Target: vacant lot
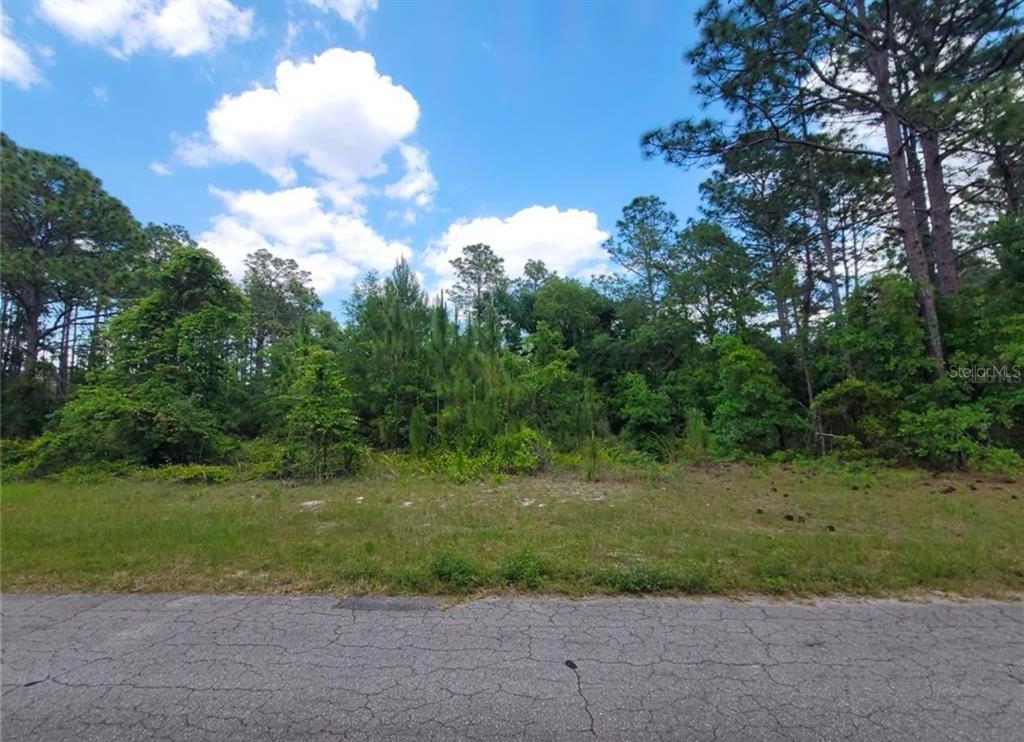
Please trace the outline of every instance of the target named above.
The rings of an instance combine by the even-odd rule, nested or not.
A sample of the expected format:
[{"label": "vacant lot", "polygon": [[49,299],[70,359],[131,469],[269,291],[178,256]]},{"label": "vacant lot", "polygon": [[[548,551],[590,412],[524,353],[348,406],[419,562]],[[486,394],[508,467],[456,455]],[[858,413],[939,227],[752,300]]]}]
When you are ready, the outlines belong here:
[{"label": "vacant lot", "polygon": [[897,470],[831,471],[804,467],[732,465],[668,470],[655,476],[620,477],[587,483],[571,473],[457,484],[411,473],[297,487],[271,481],[199,486],[124,479],[83,485],[54,481],[4,484],[2,502],[2,587],[6,590],[370,591],[435,593],[517,589],[571,593],[629,592],[869,594],[939,590],[976,595],[1003,595],[1024,590],[1024,506],[1020,484],[998,479]]}]

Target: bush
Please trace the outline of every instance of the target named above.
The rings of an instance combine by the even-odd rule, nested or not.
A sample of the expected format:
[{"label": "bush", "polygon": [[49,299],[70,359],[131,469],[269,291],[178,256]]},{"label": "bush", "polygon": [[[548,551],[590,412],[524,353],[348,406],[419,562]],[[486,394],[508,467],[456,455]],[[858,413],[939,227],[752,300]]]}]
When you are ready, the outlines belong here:
[{"label": "bush", "polygon": [[322,479],[355,471],[362,456],[361,447],[354,442],[353,430],[356,420],[350,410],[350,397],[336,353],[312,345],[298,361],[296,377],[289,389],[290,407],[286,415],[288,442],[287,468],[292,475]]},{"label": "bush", "polygon": [[480,478],[488,474],[526,474],[539,472],[549,467],[553,456],[551,444],[545,437],[533,429],[525,427],[517,431],[496,436],[480,453],[460,449],[435,451],[428,461],[428,468],[457,482],[463,482]]},{"label": "bush", "polygon": [[862,449],[874,449],[883,448],[890,442],[896,422],[893,416],[894,407],[892,394],[879,384],[855,378],[849,378],[820,393],[814,401],[812,410],[817,416],[824,431],[830,434],[826,444],[828,450],[855,455]]},{"label": "bush", "polygon": [[240,442],[236,462],[243,475],[261,479],[271,479],[285,476],[284,472],[286,468],[286,454],[285,445],[279,441],[268,438],[256,438],[251,440]]},{"label": "bush", "polygon": [[622,438],[639,449],[656,455],[664,453],[666,439],[670,433],[669,398],[664,391],[650,388],[645,378],[639,373],[629,372],[621,378],[616,399],[616,407],[623,424],[620,433]]},{"label": "bush", "polygon": [[233,472],[229,467],[213,465],[192,464],[184,465],[170,465],[151,470],[143,475],[145,478],[184,484],[215,484],[229,482],[233,477]]},{"label": "bush", "polygon": [[643,594],[665,592],[683,592],[691,594],[704,594],[714,590],[715,584],[711,570],[706,564],[691,564],[680,574],[656,566],[646,565],[635,565],[628,568],[613,569],[598,575],[597,581],[602,585],[619,592],[635,594]]},{"label": "bush", "polygon": [[968,405],[952,408],[930,408],[921,413],[903,411],[899,415],[898,437],[905,456],[936,468],[961,468],[982,454],[991,422],[991,415],[981,407]]},{"label": "bush", "polygon": [[79,462],[118,461],[150,466],[172,463],[208,462],[219,458],[227,443],[215,415],[197,404],[193,398],[180,395],[172,388],[162,388],[153,384],[141,385],[124,392],[111,386],[101,385],[83,388],[59,411],[55,428],[38,439],[35,473],[56,472]]},{"label": "bush", "polygon": [[459,552],[451,550],[446,550],[435,555],[431,563],[431,568],[434,576],[449,586],[462,590],[468,590],[478,583],[480,576],[480,572],[475,562],[467,556]]},{"label": "bush", "polygon": [[484,457],[472,455],[461,450],[436,451],[428,461],[428,468],[432,471],[442,475],[456,482],[461,483],[482,477],[487,471],[487,462]]},{"label": "bush", "polygon": [[551,461],[551,443],[542,435],[527,426],[515,432],[497,436],[488,448],[487,455],[489,471],[513,474],[536,473],[547,468]]},{"label": "bush", "polygon": [[1016,479],[1024,469],[1024,458],[1011,449],[988,446],[983,446],[972,455],[967,463],[968,467],[986,473],[1004,475]]},{"label": "bush", "polygon": [[711,399],[714,405],[712,427],[716,446],[722,454],[729,455],[741,452],[767,454],[785,446],[789,437],[801,427],[801,420],[792,412],[791,405],[778,382],[776,368],[764,353],[730,336],[719,336],[715,341],[715,347],[720,353],[719,367],[720,379],[718,391]]},{"label": "bush", "polygon": [[711,435],[706,423],[703,411],[698,408],[689,408],[686,412],[685,420],[686,420],[683,444],[683,456],[688,459],[704,459],[711,445]]},{"label": "bush", "polygon": [[502,564],[501,575],[509,584],[531,589],[539,589],[544,570],[539,560],[533,552],[526,548],[508,555]]},{"label": "bush", "polygon": [[0,438],[0,468],[8,471],[10,467],[14,467],[30,459],[33,453],[33,444],[27,441],[15,439]]}]

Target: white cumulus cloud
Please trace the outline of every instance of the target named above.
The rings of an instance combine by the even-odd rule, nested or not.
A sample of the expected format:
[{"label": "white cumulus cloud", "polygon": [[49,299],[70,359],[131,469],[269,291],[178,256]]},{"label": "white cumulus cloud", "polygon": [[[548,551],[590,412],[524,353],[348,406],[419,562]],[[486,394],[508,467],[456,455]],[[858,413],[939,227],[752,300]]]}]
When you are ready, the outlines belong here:
[{"label": "white cumulus cloud", "polygon": [[251,36],[253,28],[253,10],[239,8],[228,0],[40,0],[39,13],[45,20],[76,41],[105,48],[111,54],[123,58],[148,49],[166,52],[177,57],[214,51],[232,39],[245,39]]},{"label": "white cumulus cloud", "polygon": [[417,206],[424,207],[431,206],[433,194],[437,187],[437,183],[429,167],[428,160],[428,155],[426,151],[413,145],[401,144],[399,148],[405,167],[405,173],[401,179],[385,187],[385,194],[392,198],[413,201]]},{"label": "white cumulus cloud", "polygon": [[245,255],[263,248],[279,256],[291,258],[312,274],[313,285],[319,293],[325,292],[369,269],[388,271],[398,259],[411,257],[411,248],[400,242],[387,240],[376,232],[359,214],[325,209],[321,194],[313,187],[297,187],[270,192],[256,190],[230,191],[211,189],[225,204],[226,212],[213,218],[210,228],[199,235],[198,242],[214,253],[236,279],[243,275]]},{"label": "white cumulus cloud", "polygon": [[553,206],[534,205],[523,209],[508,217],[482,217],[458,220],[451,224],[425,256],[425,263],[443,278],[450,278],[453,272],[449,261],[461,255],[462,248],[468,244],[482,243],[490,245],[496,254],[504,258],[506,271],[513,276],[520,275],[528,259],[542,259],[547,267],[564,275],[580,275],[594,268],[607,257],[602,245],[609,235],[599,228],[597,216],[594,212],[572,208],[563,210]]},{"label": "white cumulus cloud", "polygon": [[178,153],[188,164],[201,165],[216,161],[251,163],[273,177],[282,186],[297,182],[296,160],[301,162],[340,188],[350,188],[361,180],[382,174],[386,169],[382,158],[414,131],[419,117],[419,105],[408,91],[377,71],[373,55],[333,47],[308,62],[283,61],[277,66],[273,87],[258,86],[237,95],[224,95],[207,114],[207,133],[189,138],[179,144]]},{"label": "white cumulus cloud", "polygon": [[331,10],[335,12],[343,19],[352,25],[362,34],[365,30],[365,25],[370,13],[378,9],[378,0],[306,0],[312,5],[323,11]]},{"label": "white cumulus cloud", "polygon": [[7,80],[22,89],[27,89],[43,81],[43,76],[30,55],[12,36],[12,21],[3,13],[0,17],[0,79]]}]

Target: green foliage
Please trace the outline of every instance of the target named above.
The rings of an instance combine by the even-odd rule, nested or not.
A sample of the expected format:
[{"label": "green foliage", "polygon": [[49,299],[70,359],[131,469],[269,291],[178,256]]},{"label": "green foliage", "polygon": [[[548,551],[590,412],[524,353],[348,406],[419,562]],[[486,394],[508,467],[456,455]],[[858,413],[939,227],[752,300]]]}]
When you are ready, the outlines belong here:
[{"label": "green foliage", "polygon": [[537,556],[530,549],[522,549],[508,554],[502,563],[500,570],[501,576],[508,584],[527,589],[534,590],[538,589],[541,585],[544,573],[544,568]]},{"label": "green foliage", "polygon": [[293,467],[296,472],[320,480],[327,476],[352,472],[358,464],[358,449],[351,436],[356,421],[350,411],[348,391],[336,357],[331,351],[311,346],[298,364],[297,375],[289,391],[290,408],[287,413],[287,439],[293,446]]},{"label": "green foliage", "polygon": [[907,456],[937,468],[961,468],[971,460],[982,457],[992,419],[987,411],[977,405],[965,405],[953,408],[930,408],[920,413],[905,411],[899,413],[898,437]]},{"label": "green foliage", "polygon": [[485,452],[490,471],[513,474],[535,473],[543,470],[551,463],[551,444],[543,435],[528,427],[524,427],[516,431],[497,436]]},{"label": "green foliage", "polygon": [[543,435],[532,429],[525,427],[516,431],[496,436],[488,445],[477,451],[461,449],[447,450],[435,450],[427,462],[431,470],[458,482],[462,482],[492,474],[533,474],[544,470],[550,465],[552,458],[552,448],[550,442]]},{"label": "green foliage", "polygon": [[925,333],[919,321],[915,289],[911,281],[895,275],[885,275],[874,278],[850,294],[846,307],[846,324],[836,335],[835,340],[850,357],[855,375],[863,381],[873,383],[895,395],[909,395],[919,386],[927,381],[931,372],[931,365],[925,350]]},{"label": "green foliage", "polygon": [[792,435],[800,426],[800,420],[790,411],[790,404],[783,393],[770,360],[760,351],[743,343],[735,337],[719,336],[714,345],[720,351],[718,392],[712,397],[713,408],[712,429],[716,446],[722,453],[729,454],[740,452],[769,453],[786,445]]},{"label": "green foliage", "polygon": [[616,410],[622,422],[621,435],[625,441],[648,453],[659,453],[663,451],[665,439],[670,433],[669,400],[663,390],[651,389],[643,375],[632,371],[621,378],[615,401]]},{"label": "green foliage", "polygon": [[447,549],[436,553],[431,562],[431,570],[435,577],[450,587],[462,591],[469,590],[479,582],[482,576],[479,568],[474,560],[462,553],[454,550]]},{"label": "green foliage", "polygon": [[249,477],[257,479],[266,479],[291,476],[288,464],[289,454],[287,444],[277,439],[263,437],[240,442],[235,460],[236,464],[244,477]]},{"label": "green foliage", "polygon": [[180,395],[171,387],[150,383],[123,390],[105,384],[81,388],[58,413],[54,429],[39,439],[36,467],[39,473],[54,472],[72,464],[94,461],[124,461],[133,464],[155,466],[163,464],[211,461],[220,457],[224,447],[222,428],[215,414],[202,406],[196,397]]},{"label": "green foliage", "polygon": [[427,416],[422,406],[418,405],[414,408],[410,417],[409,432],[409,448],[414,457],[418,458],[423,457],[427,450],[429,445],[429,433]]},{"label": "green foliage", "polygon": [[487,456],[475,455],[462,450],[437,450],[430,457],[427,463],[430,470],[458,483],[480,478],[489,472]]},{"label": "green foliage", "polygon": [[644,594],[670,592],[679,592],[691,594],[705,594],[713,591],[715,583],[711,572],[705,565],[691,564],[682,570],[670,570],[661,566],[648,564],[637,564],[624,568],[618,568],[605,571],[600,574],[597,581],[603,586],[617,592],[637,594]]},{"label": "green foliage", "polygon": [[896,425],[894,401],[892,395],[880,384],[850,377],[818,395],[814,402],[813,409],[823,430],[829,437],[826,441],[826,450],[835,450],[849,452],[875,449],[884,453],[891,452],[891,444]]},{"label": "green foliage", "polygon": [[58,402],[50,386],[39,373],[2,379],[3,414],[0,418],[0,434],[5,438],[31,438],[42,433],[47,416],[53,411]]},{"label": "green foliage", "polygon": [[184,484],[219,484],[231,481],[234,477],[234,472],[230,467],[215,465],[187,464],[178,464],[165,466],[150,470],[146,473],[145,478]]},{"label": "green foliage", "polygon": [[707,425],[703,411],[698,408],[691,408],[686,411],[686,421],[683,442],[683,454],[686,459],[693,460],[703,459],[709,451],[712,444],[710,431]]}]

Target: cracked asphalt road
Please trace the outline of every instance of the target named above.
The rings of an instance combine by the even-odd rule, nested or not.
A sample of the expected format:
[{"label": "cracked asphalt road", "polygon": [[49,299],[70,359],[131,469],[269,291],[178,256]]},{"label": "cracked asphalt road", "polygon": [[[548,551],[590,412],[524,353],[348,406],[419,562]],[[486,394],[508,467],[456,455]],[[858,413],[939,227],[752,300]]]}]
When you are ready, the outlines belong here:
[{"label": "cracked asphalt road", "polygon": [[1024,740],[1024,607],[1021,603],[973,602],[818,601],[813,603],[737,602],[723,600],[488,598],[440,610],[428,599],[167,595],[9,594],[2,597],[2,734],[4,740],[218,740],[466,739],[907,740]]}]

